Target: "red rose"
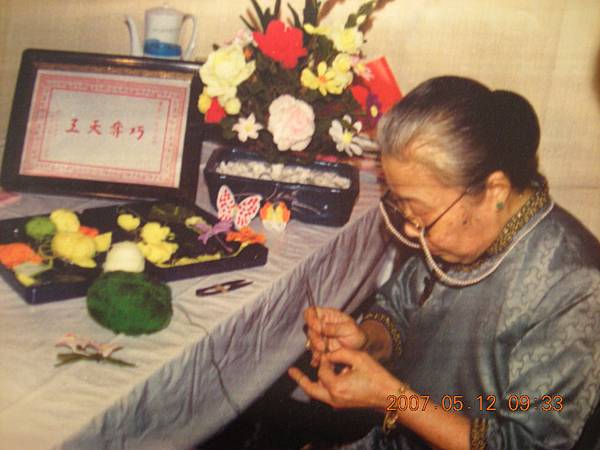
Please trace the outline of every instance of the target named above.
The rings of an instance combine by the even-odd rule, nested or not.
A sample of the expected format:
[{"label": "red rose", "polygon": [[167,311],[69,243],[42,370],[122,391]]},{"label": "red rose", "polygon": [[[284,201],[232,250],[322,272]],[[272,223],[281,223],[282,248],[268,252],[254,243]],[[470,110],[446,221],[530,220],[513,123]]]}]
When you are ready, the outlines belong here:
[{"label": "red rose", "polygon": [[301,29],[287,26],[280,20],[272,20],[268,25],[265,34],[254,32],[253,36],[259,48],[265,55],[281,64],[284,69],[293,69],[297,64],[299,58],[307,55],[307,49],[303,47],[303,33]]},{"label": "red rose", "polygon": [[219,123],[225,117],[226,113],[223,107],[221,106],[216,98],[213,98],[210,107],[206,112],[204,117],[205,123]]}]

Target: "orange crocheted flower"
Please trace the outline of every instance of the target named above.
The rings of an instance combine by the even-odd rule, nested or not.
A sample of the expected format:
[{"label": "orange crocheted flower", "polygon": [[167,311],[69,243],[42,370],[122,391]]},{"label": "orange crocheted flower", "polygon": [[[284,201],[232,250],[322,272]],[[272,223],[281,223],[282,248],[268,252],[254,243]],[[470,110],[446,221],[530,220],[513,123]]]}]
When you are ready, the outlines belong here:
[{"label": "orange crocheted flower", "polygon": [[95,237],[98,236],[99,232],[100,231],[96,228],[84,226],[80,226],[79,231],[79,232],[83,234],[91,237]]},{"label": "orange crocheted flower", "polygon": [[12,269],[20,264],[27,262],[38,263],[42,263],[42,259],[28,244],[17,242],[3,245],[0,245],[0,263],[6,267]]},{"label": "orange crocheted flower", "polygon": [[227,233],[226,237],[226,241],[230,242],[231,241],[250,244],[258,243],[259,244],[264,244],[266,240],[264,234],[254,232],[251,227],[247,226],[242,228],[238,231],[231,231]]}]

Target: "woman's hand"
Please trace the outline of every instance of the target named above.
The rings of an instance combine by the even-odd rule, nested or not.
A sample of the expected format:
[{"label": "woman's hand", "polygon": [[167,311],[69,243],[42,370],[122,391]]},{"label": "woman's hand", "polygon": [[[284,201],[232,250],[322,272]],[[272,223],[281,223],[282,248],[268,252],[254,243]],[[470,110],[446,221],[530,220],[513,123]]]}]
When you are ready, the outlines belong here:
[{"label": "woman's hand", "polygon": [[307,335],[312,353],[311,365],[317,368],[324,353],[333,351],[343,348],[358,350],[363,348],[367,341],[367,335],[358,325],[352,317],[338,310],[330,308],[311,307],[305,310],[304,314],[304,318],[307,325]]},{"label": "woman's hand", "polygon": [[[346,348],[340,348],[332,352],[322,354],[318,374],[318,380],[314,382],[297,368],[293,367],[288,370],[289,374],[309,396],[328,404],[335,408],[372,408],[383,411],[389,403],[388,396],[396,391],[401,384],[399,380],[395,379],[389,372],[367,353]],[[338,374],[334,369],[335,364],[343,364],[343,368]]]},{"label": "woman's hand", "polygon": [[[411,408],[399,410],[395,420],[420,436],[434,448],[442,450],[470,449],[470,420],[460,413],[447,411],[443,408],[428,401],[428,396],[421,396],[392,375],[366,352],[341,348],[333,352],[322,354],[317,382],[311,381],[309,377],[295,367],[288,368],[288,373],[309,396],[330,405],[334,408],[369,408],[384,412],[393,404],[394,397],[400,392],[407,398],[420,398],[417,410]],[[343,364],[343,368],[338,374],[334,368],[334,364]]]}]

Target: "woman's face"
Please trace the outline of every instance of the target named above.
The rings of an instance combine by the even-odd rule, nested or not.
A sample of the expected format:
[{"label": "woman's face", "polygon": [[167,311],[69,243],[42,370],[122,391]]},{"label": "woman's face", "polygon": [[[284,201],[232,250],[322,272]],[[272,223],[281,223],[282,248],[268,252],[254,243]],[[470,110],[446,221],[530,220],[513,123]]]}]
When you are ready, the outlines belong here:
[{"label": "woman's face", "polygon": [[427,227],[426,240],[431,253],[447,262],[467,264],[478,258],[491,244],[499,231],[494,212],[495,208],[490,208],[491,201],[486,192],[476,195],[465,194],[466,187],[446,187],[434,172],[426,166],[416,161],[405,161],[389,156],[382,156],[382,165],[388,187],[395,199],[396,205],[410,222],[406,222],[401,232],[416,241],[420,232],[419,227]]}]

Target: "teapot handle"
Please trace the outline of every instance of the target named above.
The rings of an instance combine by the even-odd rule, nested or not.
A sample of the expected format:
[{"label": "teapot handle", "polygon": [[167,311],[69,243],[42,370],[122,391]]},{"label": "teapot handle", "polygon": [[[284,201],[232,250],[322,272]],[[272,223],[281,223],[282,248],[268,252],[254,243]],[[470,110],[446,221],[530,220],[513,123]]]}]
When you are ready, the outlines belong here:
[{"label": "teapot handle", "polygon": [[189,14],[185,14],[183,18],[182,25],[187,19],[191,19],[192,23],[192,29],[190,39],[188,44],[183,53],[182,58],[184,60],[190,60],[191,56],[196,44],[197,28],[197,19],[195,15]]}]

